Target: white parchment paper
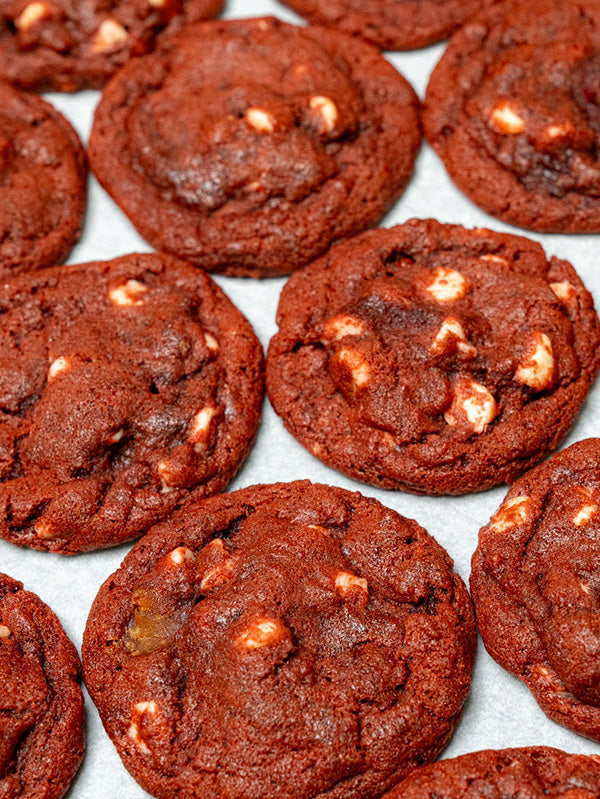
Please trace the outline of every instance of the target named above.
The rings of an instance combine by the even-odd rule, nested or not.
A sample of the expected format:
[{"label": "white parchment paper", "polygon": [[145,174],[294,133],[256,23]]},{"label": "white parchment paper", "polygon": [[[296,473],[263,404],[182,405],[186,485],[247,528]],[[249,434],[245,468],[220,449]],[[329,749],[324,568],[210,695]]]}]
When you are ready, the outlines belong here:
[{"label": "white parchment paper", "polygon": [[[471,555],[476,546],[478,531],[501,503],[506,487],[460,498],[427,498],[362,486],[319,463],[290,436],[266,400],[257,442],[230,490],[257,483],[307,478],[363,492],[422,524],[450,553],[462,578],[468,581]],[[564,729],[547,719],[521,682],[504,672],[486,653],[480,641],[470,696],[460,725],[442,757],[450,757],[483,748],[550,744],[570,752],[600,754],[600,746]],[[382,224],[388,226],[415,217],[435,217],[439,220],[529,235],[543,244],[547,253],[570,259],[600,307],[600,237],[591,235],[579,236],[525,234],[490,217],[464,198],[450,181],[436,155],[424,141],[411,184]],[[88,611],[101,583],[118,567],[131,545],[68,558],[21,549],[0,540],[0,570],[21,581],[52,607],[79,649]],[[94,707],[86,693],[87,719],[87,753],[69,794],[69,799],[140,799],[147,796],[124,769],[114,747],[105,734]],[[90,176],[88,208],[83,238],[71,255],[69,263],[106,259],[131,252],[151,250],[117,207]],[[252,323],[265,348],[276,329],[275,314],[284,279],[262,281],[218,277],[219,284]],[[409,80],[422,97],[431,71],[444,49],[442,44],[421,51],[388,55],[392,62]],[[47,97],[69,118],[86,142],[99,93],[90,91],[71,95],[52,94]],[[302,20],[274,0],[229,0],[224,16],[229,18],[273,14],[292,23]],[[579,418],[563,446],[599,433],[600,384],[595,384]]]}]

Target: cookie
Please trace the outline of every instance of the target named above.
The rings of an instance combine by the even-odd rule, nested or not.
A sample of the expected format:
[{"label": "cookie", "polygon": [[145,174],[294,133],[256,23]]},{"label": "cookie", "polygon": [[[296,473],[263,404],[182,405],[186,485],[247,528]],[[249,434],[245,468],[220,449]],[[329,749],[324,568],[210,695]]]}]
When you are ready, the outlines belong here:
[{"label": "cookie", "polygon": [[408,84],[374,48],[331,30],[293,27],[273,19],[252,19],[191,25],[165,43],[160,52],[131,63],[108,85],[97,110],[90,142],[90,160],[96,176],[141,233],[155,247],[179,255],[208,270],[255,277],[288,274],[325,251],[332,241],[374,226],[401,193],[411,173],[420,138],[416,95]]},{"label": "cookie", "polygon": [[471,588],[477,611],[480,632],[487,650],[501,665],[525,683],[542,709],[550,718],[582,735],[600,741],[600,583],[598,531],[600,527],[600,439],[586,439],[567,448],[526,474],[512,486],[498,512],[480,532],[479,544],[472,561]]},{"label": "cookie", "polygon": [[446,552],[416,523],[357,493],[303,481],[251,487],[197,503],[150,530],[101,588],[89,616],[83,643],[84,679],[108,733],[132,776],[155,797],[184,799],[253,796],[269,799],[300,799],[325,796],[352,799],[377,797],[418,764],[433,760],[454,730],[467,694],[475,648],[475,633],[470,599]]},{"label": "cookie", "polygon": [[600,758],[566,753],[550,747],[531,747],[481,751],[446,760],[416,770],[396,788],[386,794],[384,799],[431,799],[436,796],[445,799],[481,799],[485,797],[526,797],[530,799],[596,799],[600,794]]},{"label": "cookie", "polygon": [[600,0],[530,0],[526,2],[499,2],[475,17],[455,34],[433,73],[427,90],[423,119],[426,136],[443,161],[457,187],[485,211],[513,225],[543,232],[600,232],[600,162],[597,155],[600,60]]},{"label": "cookie", "polygon": [[66,257],[75,241],[79,238],[85,206],[86,185],[86,161],[84,151],[76,133],[64,117],[49,104],[34,96],[19,93],[7,84],[0,82],[0,281],[13,274],[59,263]]},{"label": "cookie", "polygon": [[133,57],[143,55],[154,49],[157,35],[178,15],[184,14],[186,20],[194,21],[217,15],[223,6],[222,0],[4,0],[0,8],[0,78],[26,90],[47,91],[73,91],[83,88],[101,88],[115,72]]},{"label": "cookie", "polygon": [[482,229],[471,230],[430,221],[411,220],[403,226],[366,233],[335,247],[325,256],[291,278],[283,290],[278,311],[279,332],[272,338],[267,359],[267,389],[273,406],[293,436],[322,462],[356,479],[382,487],[432,494],[462,494],[511,480],[557,445],[572,423],[600,364],[600,328],[591,297],[568,262],[554,258],[548,260],[539,245],[526,239]]},{"label": "cookie", "polygon": [[262,398],[262,350],[248,322],[204,272],[165,255],[131,255],[113,260],[40,271],[14,279],[0,289],[0,536],[15,544],[67,554],[111,545],[137,537],[180,505],[221,491],[243,462],[257,430]]},{"label": "cookie", "polygon": [[472,15],[495,0],[349,0],[280,0],[312,23],[331,26],[347,34],[359,37],[383,49],[392,50],[408,50],[423,47],[446,38]]},{"label": "cookie", "polygon": [[0,795],[8,799],[60,799],[66,792],[81,762],[84,746],[84,713],[82,692],[79,685],[80,662],[75,648],[68,638],[55,614],[33,593],[23,590],[24,585],[0,573],[0,681],[2,685],[0,728]]}]

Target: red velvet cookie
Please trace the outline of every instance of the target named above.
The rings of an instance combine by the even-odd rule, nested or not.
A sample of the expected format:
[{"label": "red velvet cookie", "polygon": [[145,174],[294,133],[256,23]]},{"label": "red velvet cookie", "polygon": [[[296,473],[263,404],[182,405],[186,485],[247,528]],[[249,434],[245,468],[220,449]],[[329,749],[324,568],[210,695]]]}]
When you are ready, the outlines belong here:
[{"label": "red velvet cookie", "polygon": [[455,34],[433,73],[427,91],[424,113],[424,131],[460,190],[489,213],[517,226],[547,232],[600,232],[599,90],[600,66],[600,0],[519,0],[497,3],[476,17]]},{"label": "red velvet cookie", "polygon": [[215,799],[230,795],[268,799],[370,799],[378,796],[417,765],[434,759],[456,726],[468,690],[475,647],[475,630],[469,596],[448,555],[418,524],[355,492],[304,482],[252,487],[197,503],[152,529],[129,553],[119,570],[104,583],[93,605],[83,640],[84,679],[107,731],[129,771],[147,792],[165,799]]},{"label": "red velvet cookie", "polygon": [[2,0],[0,7],[0,78],[24,89],[37,90],[73,91],[82,88],[101,88],[116,71],[133,57],[142,55],[154,49],[156,37],[176,15],[183,14],[186,20],[195,21],[217,15],[223,6],[223,0]]},{"label": "red velvet cookie", "polygon": [[512,486],[498,512],[480,532],[479,546],[473,557],[471,583],[481,636],[492,657],[526,684],[542,709],[551,719],[581,734],[600,741],[600,481],[600,439],[586,439],[573,445],[526,474]]},{"label": "red velvet cookie", "polygon": [[165,255],[130,255],[114,260],[41,271],[15,279],[0,288],[0,536],[18,545],[69,553],[109,546],[138,536],[179,506],[222,490],[245,458],[257,430],[262,398],[262,350],[248,322],[203,271]]},{"label": "red velvet cookie", "polygon": [[107,88],[97,110],[90,142],[90,159],[94,173],[144,237],[155,247],[185,257],[204,268],[229,274],[260,276],[287,274],[324,252],[333,240],[351,235],[375,224],[397,199],[411,174],[420,139],[416,97],[410,86],[372,46],[327,29],[294,27],[270,18],[190,25],[151,56],[128,64]]},{"label": "red velvet cookie", "polygon": [[267,362],[267,388],[272,404],[290,432],[316,457],[353,478],[383,487],[433,494],[462,494],[511,480],[554,448],[570,427],[600,365],[600,328],[591,297],[568,262],[554,258],[548,261],[540,245],[526,239],[481,229],[473,230],[414,219],[402,226],[370,232],[338,245],[325,256],[291,278],[283,289],[277,317],[280,330],[271,341]]},{"label": "red velvet cookie", "polygon": [[446,760],[415,770],[409,777],[381,799],[484,799],[516,798],[531,799],[597,799],[600,794],[600,757],[569,754],[549,747],[532,747],[481,751]]},{"label": "red velvet cookie", "polygon": [[84,747],[84,713],[82,692],[79,685],[80,661],[75,648],[68,638],[55,614],[34,594],[24,590],[22,584],[0,573],[0,682],[2,687],[0,706],[0,796],[4,799],[60,799],[66,792],[80,764]]},{"label": "red velvet cookie", "polygon": [[359,37],[383,49],[394,50],[405,50],[419,48],[444,39],[472,15],[496,0],[280,0],[312,23],[331,26],[347,34]]},{"label": "red velvet cookie", "polygon": [[84,151],[76,133],[64,117],[49,104],[34,96],[19,93],[7,84],[0,82],[0,281],[13,274],[59,263],[66,257],[75,241],[79,238],[85,206],[86,184],[86,161]]}]

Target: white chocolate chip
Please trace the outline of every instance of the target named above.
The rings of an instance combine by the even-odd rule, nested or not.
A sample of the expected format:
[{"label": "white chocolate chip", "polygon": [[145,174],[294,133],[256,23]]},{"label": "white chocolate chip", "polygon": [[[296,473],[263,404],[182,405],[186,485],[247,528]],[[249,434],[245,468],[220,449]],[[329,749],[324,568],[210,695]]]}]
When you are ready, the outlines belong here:
[{"label": "white chocolate chip", "polygon": [[179,566],[185,563],[194,561],[194,553],[187,547],[180,546],[170,552],[168,556],[169,561],[175,566]]},{"label": "white chocolate chip", "polygon": [[341,571],[336,574],[335,581],[335,586],[340,595],[344,597],[354,591],[358,590],[364,593],[368,593],[368,583],[366,579],[357,576],[349,572],[345,572]]},{"label": "white chocolate chip", "polygon": [[274,131],[275,127],[275,121],[271,114],[263,109],[256,107],[251,107],[246,111],[245,118],[248,124],[256,131],[262,133],[270,133]]},{"label": "white chocolate chip", "polygon": [[204,333],[205,342],[207,347],[211,352],[216,354],[219,350],[219,346],[218,342],[214,336],[209,333]]},{"label": "white chocolate chip", "polygon": [[132,721],[127,732],[128,737],[133,740],[139,750],[145,754],[150,754],[150,750],[140,735],[139,726],[139,722],[143,716],[147,714],[152,716],[156,715],[158,708],[157,704],[153,701],[146,701],[135,704],[132,710]]},{"label": "white chocolate chip", "polygon": [[207,445],[209,434],[213,420],[217,413],[217,409],[213,406],[206,406],[195,414],[192,420],[191,430],[189,438],[194,445],[194,449],[198,452],[205,450]]},{"label": "white chocolate chip", "polygon": [[571,283],[567,281],[563,281],[561,282],[551,283],[550,287],[558,299],[564,302],[568,302],[577,296],[577,291]]},{"label": "white chocolate chip", "polygon": [[433,296],[437,302],[442,303],[454,301],[461,298],[466,295],[469,289],[469,284],[466,278],[458,271],[443,267],[439,267],[434,270],[432,282],[426,287],[426,291]]},{"label": "white chocolate chip", "polygon": [[236,642],[237,646],[246,650],[251,650],[263,647],[281,640],[285,635],[285,627],[282,626],[279,621],[271,619],[259,619],[250,625],[238,638]]},{"label": "white chocolate chip", "polygon": [[148,0],[149,4],[154,7],[157,8],[161,8],[165,6],[166,0]]},{"label": "white chocolate chip", "polygon": [[444,415],[445,422],[450,425],[456,425],[465,420],[475,433],[479,434],[483,432],[487,426],[497,415],[497,405],[495,399],[486,387],[468,378],[457,382],[454,389],[454,395],[451,407]]},{"label": "white chocolate chip", "polygon": [[116,21],[112,19],[106,19],[101,24],[92,42],[92,51],[98,53],[104,52],[118,47],[122,45],[129,39],[129,35],[126,29]]},{"label": "white chocolate chip", "polygon": [[577,514],[573,517],[572,521],[575,526],[582,526],[586,524],[598,510],[598,506],[594,504],[589,504],[581,507]]},{"label": "white chocolate chip", "polygon": [[139,297],[148,290],[145,285],[134,279],[130,279],[125,283],[109,291],[109,298],[114,305],[123,307],[140,305],[144,303]]},{"label": "white chocolate chip", "polygon": [[503,134],[512,135],[522,133],[525,129],[525,124],[523,119],[518,115],[507,101],[501,101],[495,105],[490,114],[489,118],[492,125],[496,131]]},{"label": "white chocolate chip", "polygon": [[141,714],[149,713],[151,715],[155,715],[158,710],[157,704],[153,701],[145,701],[138,703],[134,706],[134,710]]},{"label": "white chocolate chip", "polygon": [[11,636],[11,631],[7,626],[1,625],[0,626],[0,638],[7,638]]},{"label": "white chocolate chip", "polygon": [[158,464],[157,469],[161,478],[161,493],[165,494],[171,492],[175,490],[175,486],[172,485],[172,478],[173,476],[170,470],[168,463],[163,461]]},{"label": "white chocolate chip", "polygon": [[536,390],[542,390],[547,388],[551,385],[554,371],[554,361],[552,345],[548,336],[538,331],[534,335],[532,345],[524,360],[518,367],[515,373],[515,378],[519,383],[527,385]]},{"label": "white chocolate chip", "polygon": [[123,437],[125,432],[123,428],[121,428],[109,437],[109,444],[113,444],[117,443],[121,441]]},{"label": "white chocolate chip", "polygon": [[318,111],[323,120],[326,131],[330,133],[334,130],[339,117],[338,110],[332,100],[324,96],[313,96],[310,100],[310,108]]},{"label": "white chocolate chip", "polygon": [[42,520],[38,520],[38,522],[34,525],[34,529],[38,538],[45,540],[55,538],[55,532],[48,523]]},{"label": "white chocolate chip", "polygon": [[498,263],[506,265],[508,263],[507,260],[499,256],[491,254],[487,254],[479,257],[480,259],[488,262]]},{"label": "white chocolate chip", "polygon": [[547,139],[554,139],[572,134],[574,131],[574,125],[570,122],[567,123],[555,124],[549,126],[544,129],[542,136]]},{"label": "white chocolate chip", "polygon": [[325,334],[328,338],[332,338],[336,340],[340,339],[346,336],[359,336],[363,334],[366,328],[360,320],[354,317],[346,315],[340,315],[329,320],[325,328]]},{"label": "white chocolate chip", "polygon": [[26,30],[39,21],[46,17],[48,13],[48,9],[45,3],[41,2],[32,2],[26,6],[22,12],[13,22],[18,30]]},{"label": "white chocolate chip", "polygon": [[210,427],[211,422],[217,411],[213,406],[206,406],[198,412],[195,415],[192,420],[192,427],[190,436],[192,440],[200,439],[204,437]]},{"label": "white chocolate chip", "polygon": [[590,595],[591,593],[591,587],[589,582],[585,581],[580,581],[580,588],[585,594]]},{"label": "white chocolate chip", "polygon": [[448,342],[451,342],[460,352],[469,357],[474,357],[478,354],[475,347],[469,344],[464,330],[459,321],[451,317],[445,319],[440,329],[436,335],[430,348],[432,353],[440,353],[444,351]]},{"label": "white chocolate chip", "polygon": [[70,366],[69,360],[65,357],[61,356],[53,361],[49,368],[48,373],[48,381],[50,381],[54,378],[61,372],[67,370]]},{"label": "white chocolate chip", "polygon": [[490,524],[489,529],[495,532],[503,532],[508,529],[520,525],[526,521],[529,501],[529,496],[523,495],[514,498],[503,504],[493,518],[493,520]]},{"label": "white chocolate chip", "polygon": [[355,388],[361,388],[367,384],[370,379],[370,369],[369,365],[356,350],[348,349],[342,349],[336,354],[337,359],[343,363],[350,371]]}]

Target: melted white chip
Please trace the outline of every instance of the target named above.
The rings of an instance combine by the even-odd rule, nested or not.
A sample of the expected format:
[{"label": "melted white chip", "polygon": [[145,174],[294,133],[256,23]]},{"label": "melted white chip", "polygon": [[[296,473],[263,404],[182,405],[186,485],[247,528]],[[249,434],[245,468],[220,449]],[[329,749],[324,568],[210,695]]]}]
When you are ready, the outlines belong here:
[{"label": "melted white chip", "polygon": [[256,107],[250,107],[245,114],[245,119],[252,128],[258,132],[263,133],[270,133],[274,131],[275,127],[275,122],[273,117],[266,110]]},{"label": "melted white chip", "polygon": [[499,132],[503,134],[512,135],[519,134],[525,130],[525,125],[524,121],[514,110],[510,103],[506,101],[500,101],[492,110],[490,114],[490,120],[494,128]]},{"label": "melted white chip", "polygon": [[537,331],[534,335],[531,347],[524,360],[518,367],[515,373],[515,378],[519,383],[527,385],[536,390],[542,390],[551,386],[554,370],[554,361],[552,344],[548,336],[544,333]]},{"label": "melted white chip", "polygon": [[427,292],[432,295],[435,300],[440,303],[444,303],[454,301],[461,298],[466,295],[469,289],[469,284],[466,278],[458,271],[442,267],[437,267],[433,273],[433,279],[426,288]]},{"label": "melted white chip", "polygon": [[504,503],[494,517],[490,525],[490,530],[497,532],[503,532],[508,529],[519,525],[526,521],[529,501],[529,496],[523,495],[514,498]]}]

